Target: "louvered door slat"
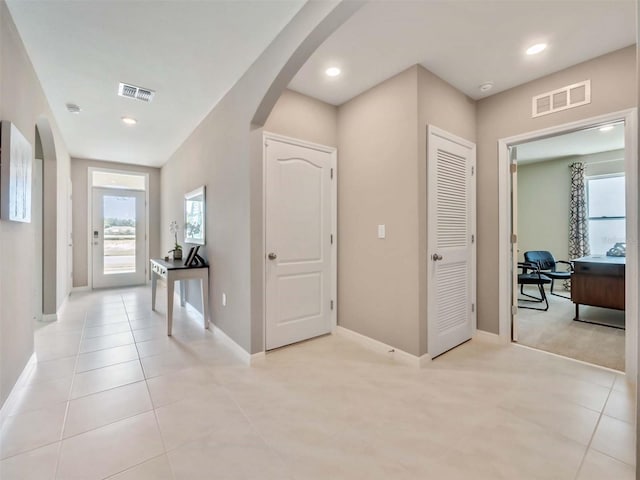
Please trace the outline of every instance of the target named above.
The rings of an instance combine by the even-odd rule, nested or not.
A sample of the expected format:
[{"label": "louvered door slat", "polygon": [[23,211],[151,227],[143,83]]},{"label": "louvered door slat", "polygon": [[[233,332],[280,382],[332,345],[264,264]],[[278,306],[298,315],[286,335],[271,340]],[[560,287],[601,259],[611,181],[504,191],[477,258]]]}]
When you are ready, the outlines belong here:
[{"label": "louvered door slat", "polygon": [[434,128],[430,126],[428,142],[428,169],[429,183],[428,200],[429,262],[428,309],[428,346],[430,355],[434,357],[469,339],[472,333],[472,320],[471,303],[474,292],[472,281],[474,264],[473,257],[473,247],[470,239],[473,226],[473,204],[474,192],[470,174],[475,161],[475,145]]}]

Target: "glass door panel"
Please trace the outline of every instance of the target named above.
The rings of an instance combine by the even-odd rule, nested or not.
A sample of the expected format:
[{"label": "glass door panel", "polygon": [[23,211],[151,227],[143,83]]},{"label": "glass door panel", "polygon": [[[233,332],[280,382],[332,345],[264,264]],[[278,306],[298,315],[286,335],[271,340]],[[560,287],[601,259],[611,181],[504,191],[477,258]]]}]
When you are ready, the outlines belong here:
[{"label": "glass door panel", "polygon": [[146,256],[145,247],[145,192],[128,190],[98,188],[93,187],[93,225],[92,236],[93,262],[93,287],[108,287],[134,285],[144,283],[145,279]]}]

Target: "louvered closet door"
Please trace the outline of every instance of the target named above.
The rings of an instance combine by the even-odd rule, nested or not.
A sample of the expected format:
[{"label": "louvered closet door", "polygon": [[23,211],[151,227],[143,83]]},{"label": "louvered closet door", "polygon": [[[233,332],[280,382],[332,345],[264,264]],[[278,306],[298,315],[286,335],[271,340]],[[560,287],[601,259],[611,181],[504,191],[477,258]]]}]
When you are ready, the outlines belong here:
[{"label": "louvered closet door", "polygon": [[428,353],[433,358],[472,338],[475,326],[475,144],[433,127],[429,127],[428,136],[428,298]]}]

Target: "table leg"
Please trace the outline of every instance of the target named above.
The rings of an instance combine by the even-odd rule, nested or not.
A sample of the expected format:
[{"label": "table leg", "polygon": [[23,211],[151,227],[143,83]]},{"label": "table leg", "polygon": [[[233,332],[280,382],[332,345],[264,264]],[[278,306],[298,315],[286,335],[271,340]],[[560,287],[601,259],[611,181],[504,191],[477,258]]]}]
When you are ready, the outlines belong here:
[{"label": "table leg", "polygon": [[577,303],[575,303],[575,316],[574,320],[580,320],[579,315],[579,304]]},{"label": "table leg", "polygon": [[180,302],[181,307],[185,307],[186,303],[186,292],[185,294],[186,287],[185,289],[186,284],[186,280],[180,280],[179,282]]},{"label": "table leg", "polygon": [[167,335],[170,336],[172,335],[172,320],[173,306],[174,286],[175,280],[167,278],[167,310],[166,314],[167,318]]},{"label": "table leg", "polygon": [[202,269],[205,270],[205,274],[202,278],[201,282],[201,286],[202,304],[203,310],[204,328],[209,330],[209,294],[208,273],[208,269]]},{"label": "table leg", "polygon": [[155,311],[156,299],[157,278],[157,274],[154,272],[152,272],[152,276],[151,280],[152,284],[152,311]]}]

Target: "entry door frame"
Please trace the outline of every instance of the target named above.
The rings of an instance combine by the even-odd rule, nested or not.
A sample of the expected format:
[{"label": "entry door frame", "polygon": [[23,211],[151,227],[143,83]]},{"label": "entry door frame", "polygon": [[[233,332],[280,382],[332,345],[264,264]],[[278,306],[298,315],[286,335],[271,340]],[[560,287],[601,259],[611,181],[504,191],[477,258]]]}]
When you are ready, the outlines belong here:
[{"label": "entry door frame", "polygon": [[101,172],[143,176],[145,180],[145,248],[147,258],[145,260],[145,284],[148,284],[150,279],[149,264],[149,259],[151,255],[149,249],[149,226],[150,222],[149,213],[149,174],[145,172],[131,170],[113,169],[101,167],[88,167],[87,182],[87,256],[87,261],[88,289],[93,290],[93,267],[92,244],[92,239],[93,191],[92,181],[93,177],[93,172]]},{"label": "entry door frame", "polygon": [[263,299],[263,352],[267,351],[266,345],[267,339],[267,281],[266,260],[267,256],[266,245],[267,223],[267,157],[266,144],[267,140],[277,141],[293,145],[317,150],[331,154],[332,179],[331,186],[331,227],[333,234],[333,247],[331,251],[331,265],[330,269],[331,293],[334,303],[330,318],[332,334],[336,332],[337,322],[337,315],[339,303],[337,293],[337,256],[339,241],[337,226],[337,188],[338,180],[337,157],[337,148],[264,131],[263,136],[263,163],[262,167],[263,175],[263,183],[262,187],[263,193],[262,257]]},{"label": "entry door frame", "polygon": [[504,138],[498,140],[498,184],[499,204],[498,208],[499,222],[499,336],[504,343],[511,342],[511,316],[512,301],[511,282],[513,273],[511,267],[511,189],[510,161],[508,147],[532,141],[619,121],[625,121],[625,147],[624,151],[626,199],[626,219],[627,257],[625,280],[626,303],[625,308],[626,327],[625,334],[625,375],[634,380],[637,374],[638,344],[638,224],[638,165],[636,160],[638,152],[637,107],[625,110],[588,118],[539,130]]}]

